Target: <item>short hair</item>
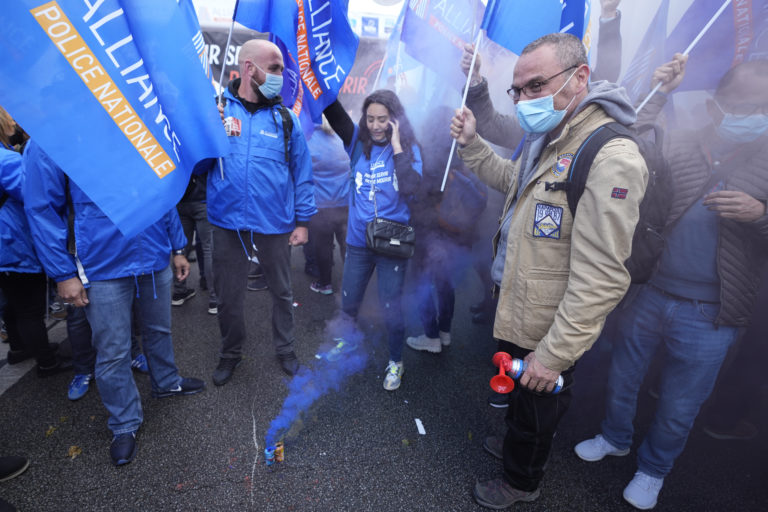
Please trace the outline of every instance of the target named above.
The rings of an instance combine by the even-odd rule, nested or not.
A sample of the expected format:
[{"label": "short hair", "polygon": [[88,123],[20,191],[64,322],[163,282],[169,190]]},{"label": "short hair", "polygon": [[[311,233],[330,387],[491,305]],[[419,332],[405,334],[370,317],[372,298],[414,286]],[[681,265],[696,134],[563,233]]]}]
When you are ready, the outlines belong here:
[{"label": "short hair", "polygon": [[757,59],[750,61],[742,62],[729,69],[721,78],[716,89],[715,95],[720,96],[724,95],[726,91],[737,78],[742,77],[746,74],[752,74],[765,79],[768,81],[768,60],[762,59]]},{"label": "short hair", "polygon": [[526,45],[521,54],[522,55],[528,54],[545,45],[550,45],[554,46],[556,55],[561,65],[565,68],[585,64],[589,65],[585,47],[580,39],[572,34],[564,33],[552,33],[543,36]]}]

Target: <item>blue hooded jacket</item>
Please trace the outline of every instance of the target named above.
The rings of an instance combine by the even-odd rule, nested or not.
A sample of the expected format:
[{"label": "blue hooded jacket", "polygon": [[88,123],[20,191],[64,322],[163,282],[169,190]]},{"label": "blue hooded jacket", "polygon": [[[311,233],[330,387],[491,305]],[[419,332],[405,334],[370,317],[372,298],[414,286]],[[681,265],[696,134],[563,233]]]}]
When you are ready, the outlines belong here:
[{"label": "blue hooded jacket", "polygon": [[23,273],[42,273],[43,271],[35,251],[23,205],[22,192],[24,177],[21,154],[5,148],[0,148],[0,194],[7,196],[4,204],[0,209],[0,271]]},{"label": "blue hooded jacket", "polygon": [[318,211],[315,204],[311,160],[306,141],[298,119],[291,111],[293,126],[289,141],[289,162],[286,162],[284,135],[279,103],[272,105],[266,105],[251,114],[233,93],[239,84],[239,78],[223,93],[226,100],[224,116],[239,120],[241,127],[240,135],[229,135],[231,153],[223,159],[223,179],[218,163],[209,171],[207,195],[209,221],[216,226],[232,230],[243,230],[266,234],[283,234],[292,232],[298,223],[305,223]]},{"label": "blue hooded jacket", "polygon": [[68,180],[74,213],[74,237],[76,245],[76,256],[82,265],[84,275],[79,275],[86,286],[88,281],[100,281],[147,274],[162,270],[169,265],[171,251],[185,248],[186,241],[176,209],[172,209],[158,221],[133,238],[126,238],[103,212],[88,197],[75,183],[68,179],[63,172],[34,141],[30,139],[23,154],[26,176],[23,188],[27,215],[29,219],[32,236],[42,264],[49,276],[59,282],[78,276],[78,270],[75,258],[68,252],[67,245],[68,230],[66,189]]}]

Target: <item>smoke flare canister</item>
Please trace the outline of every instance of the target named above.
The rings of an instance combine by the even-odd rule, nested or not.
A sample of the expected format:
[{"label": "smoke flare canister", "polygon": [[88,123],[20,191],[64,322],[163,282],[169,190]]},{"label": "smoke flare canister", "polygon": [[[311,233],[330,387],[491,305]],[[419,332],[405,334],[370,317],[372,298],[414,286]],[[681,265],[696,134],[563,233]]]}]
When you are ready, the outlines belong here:
[{"label": "smoke flare canister", "polygon": [[274,458],[275,462],[283,462],[284,460],[284,446],[283,442],[277,442],[275,446],[274,453]]},{"label": "smoke flare canister", "polygon": [[265,458],[265,462],[267,466],[273,465],[275,462],[275,446],[269,446],[265,448],[264,452]]}]

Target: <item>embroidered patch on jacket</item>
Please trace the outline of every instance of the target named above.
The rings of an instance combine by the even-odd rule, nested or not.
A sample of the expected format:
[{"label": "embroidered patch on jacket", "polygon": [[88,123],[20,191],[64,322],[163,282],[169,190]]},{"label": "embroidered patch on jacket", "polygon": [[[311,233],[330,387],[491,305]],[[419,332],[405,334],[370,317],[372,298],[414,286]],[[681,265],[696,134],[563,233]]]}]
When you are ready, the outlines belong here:
[{"label": "embroidered patch on jacket", "polygon": [[231,116],[225,118],[224,123],[225,129],[227,136],[241,136],[241,120]]},{"label": "embroidered patch on jacket", "polygon": [[536,205],[533,229],[533,236],[543,238],[559,239],[563,212],[563,208],[546,204],[537,203]]},{"label": "embroidered patch on jacket", "polygon": [[624,188],[614,187],[611,194],[611,198],[624,200],[627,197],[628,189]]},{"label": "embroidered patch on jacket", "polygon": [[552,174],[556,177],[560,177],[569,167],[573,159],[574,155],[573,153],[565,153],[558,156],[556,162],[551,170]]}]

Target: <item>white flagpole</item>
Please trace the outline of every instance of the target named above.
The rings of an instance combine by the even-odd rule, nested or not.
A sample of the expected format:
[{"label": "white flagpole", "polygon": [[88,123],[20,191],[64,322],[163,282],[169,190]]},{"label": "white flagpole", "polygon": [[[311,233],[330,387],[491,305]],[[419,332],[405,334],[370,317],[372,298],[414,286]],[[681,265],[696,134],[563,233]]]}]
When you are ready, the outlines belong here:
[{"label": "white flagpole", "polygon": [[[219,86],[219,100],[218,104],[222,106],[223,100],[223,92],[224,92],[222,84],[225,71],[226,64],[228,52],[228,49],[230,45],[235,21],[234,21],[237,5],[233,14],[233,19],[230,28],[228,36],[222,63],[222,67],[218,84]],[[220,168],[221,177],[222,181],[224,179],[223,166],[223,161],[221,157],[219,157],[218,160]]]},{"label": "white flagpole", "polygon": [[[464,90],[460,109],[463,110],[465,105],[472,75],[482,36],[482,29],[478,31],[478,33],[475,42],[475,46],[473,55],[467,75],[467,81]],[[442,183],[440,190],[442,192],[444,191],[449,171],[456,145],[456,139],[453,140]]]},{"label": "white flagpole", "polygon": [[[683,53],[684,57],[688,55],[698,43],[715,22],[726,8],[730,4],[732,0],[726,0],[719,9],[704,27]],[[663,83],[659,82],[650,93],[636,109],[636,113],[639,113],[655,93],[659,90]]]}]

